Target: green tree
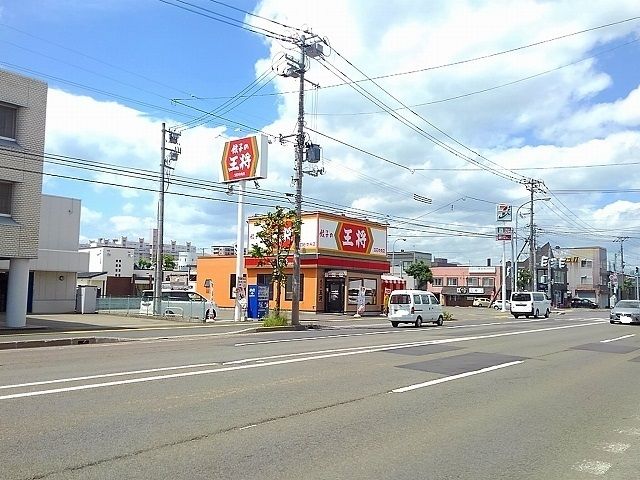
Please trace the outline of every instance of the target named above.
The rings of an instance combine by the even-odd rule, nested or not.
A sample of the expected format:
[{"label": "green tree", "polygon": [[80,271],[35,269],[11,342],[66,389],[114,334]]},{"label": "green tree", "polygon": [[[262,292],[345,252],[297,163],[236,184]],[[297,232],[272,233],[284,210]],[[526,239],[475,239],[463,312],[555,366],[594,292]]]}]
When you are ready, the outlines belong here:
[{"label": "green tree", "polygon": [[532,278],[530,270],[526,269],[520,269],[518,272],[517,282],[517,286],[519,291],[523,291],[527,289],[531,283]]},{"label": "green tree", "polygon": [[169,254],[164,254],[162,255],[163,261],[163,270],[171,271],[175,269],[175,261],[173,256]]},{"label": "green tree", "polygon": [[417,288],[422,290],[426,289],[428,283],[431,283],[433,280],[432,270],[424,261],[420,260],[411,264],[406,267],[405,272],[410,276],[414,278],[417,284]]},{"label": "green tree", "polygon": [[142,269],[147,269],[151,267],[152,266],[152,262],[144,258],[140,258],[138,262],[138,267]]},{"label": "green tree", "polygon": [[288,264],[288,258],[294,245],[295,235],[299,235],[301,222],[295,220],[295,211],[291,209],[285,209],[278,206],[274,212],[270,212],[258,220],[255,224],[259,230],[256,235],[261,243],[252,245],[249,252],[252,257],[257,258],[259,266],[269,265],[272,269],[271,282],[274,287],[276,295],[275,302],[275,317],[280,316],[281,296],[281,288],[286,279],[285,271]]}]

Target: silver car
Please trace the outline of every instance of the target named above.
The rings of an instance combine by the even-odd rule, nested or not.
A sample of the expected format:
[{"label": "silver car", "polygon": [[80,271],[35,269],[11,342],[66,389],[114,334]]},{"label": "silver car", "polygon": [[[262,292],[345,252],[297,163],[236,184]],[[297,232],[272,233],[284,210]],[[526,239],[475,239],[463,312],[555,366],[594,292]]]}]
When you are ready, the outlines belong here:
[{"label": "silver car", "polygon": [[640,301],[636,300],[619,300],[610,313],[610,323],[621,323],[623,324],[640,323]]}]

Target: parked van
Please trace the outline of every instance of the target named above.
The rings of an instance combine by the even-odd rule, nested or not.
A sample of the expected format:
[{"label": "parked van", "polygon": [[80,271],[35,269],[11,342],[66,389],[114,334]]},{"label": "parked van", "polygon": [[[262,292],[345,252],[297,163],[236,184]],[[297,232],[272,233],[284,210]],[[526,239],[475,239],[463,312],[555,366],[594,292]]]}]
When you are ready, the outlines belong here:
[{"label": "parked van", "polygon": [[430,322],[439,325],[443,325],[444,317],[442,307],[439,303],[438,299],[431,293],[427,291],[415,290],[395,290],[391,292],[389,299],[389,312],[388,317],[393,327],[397,327],[401,323],[412,323],[417,327],[422,326],[423,322]]},{"label": "parked van", "polygon": [[527,318],[531,317],[538,318],[542,313],[547,319],[550,313],[551,303],[544,293],[540,292],[514,292],[511,294],[510,305],[510,312],[515,318],[519,318],[521,315]]},{"label": "parked van", "polygon": [[[198,293],[187,289],[162,289],[160,312],[162,316],[181,317],[187,319],[191,319],[212,320],[216,318],[217,312],[217,306],[213,300],[208,300]],[[153,299],[154,295],[154,290],[144,290],[141,301],[139,315],[153,315],[154,307]]]}]

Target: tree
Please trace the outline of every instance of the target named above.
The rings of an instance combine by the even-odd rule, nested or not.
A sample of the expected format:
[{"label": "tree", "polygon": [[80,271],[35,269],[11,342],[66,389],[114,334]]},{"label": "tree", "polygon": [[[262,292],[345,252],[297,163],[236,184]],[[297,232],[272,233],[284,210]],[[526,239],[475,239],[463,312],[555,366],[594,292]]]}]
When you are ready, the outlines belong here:
[{"label": "tree", "polygon": [[531,273],[528,269],[520,269],[518,272],[517,282],[517,286],[519,291],[523,291],[527,289],[527,288],[531,283],[532,278]]},{"label": "tree", "polygon": [[168,254],[164,254],[162,255],[163,261],[163,270],[167,270],[170,271],[175,269],[175,261],[172,255]]},{"label": "tree", "polygon": [[432,272],[430,268],[424,261],[420,260],[411,264],[406,267],[405,271],[409,276],[413,277],[417,284],[417,288],[421,290],[426,289],[428,283],[430,283],[433,281],[433,277]]},{"label": "tree", "polygon": [[141,269],[147,269],[151,267],[152,265],[151,261],[148,260],[144,258],[140,258],[138,262],[138,267]]},{"label": "tree", "polygon": [[294,245],[294,235],[299,234],[301,222],[296,220],[295,210],[282,208],[278,206],[274,212],[269,212],[254,224],[259,230],[256,235],[262,243],[251,245],[250,255],[258,260],[258,266],[270,265],[272,270],[271,285],[275,285],[275,315],[280,316],[281,294],[281,288],[286,279],[285,271],[288,264],[288,258]]}]

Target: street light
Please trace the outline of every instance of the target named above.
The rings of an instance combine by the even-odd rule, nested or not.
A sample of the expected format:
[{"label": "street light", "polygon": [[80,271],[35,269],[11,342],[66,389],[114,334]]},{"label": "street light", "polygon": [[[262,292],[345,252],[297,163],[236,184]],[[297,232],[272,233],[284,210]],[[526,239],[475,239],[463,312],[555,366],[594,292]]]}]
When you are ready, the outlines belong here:
[{"label": "street light", "polygon": [[391,273],[395,272],[394,271],[395,261],[395,245],[397,241],[406,241],[406,238],[398,238],[394,240],[392,248],[392,256],[391,269]]},{"label": "street light", "polygon": [[[514,232],[512,236],[514,247],[512,253],[512,292],[516,290],[517,285],[518,265],[518,259],[520,254],[518,251],[517,243],[518,227],[518,221],[519,213],[521,208],[527,205],[531,205],[531,199],[521,205],[516,209],[515,220],[515,225]],[[545,197],[541,198],[534,198],[533,201],[549,201],[552,199],[549,197]],[[531,243],[534,238],[530,238]],[[533,258],[529,260],[533,262]]]}]

